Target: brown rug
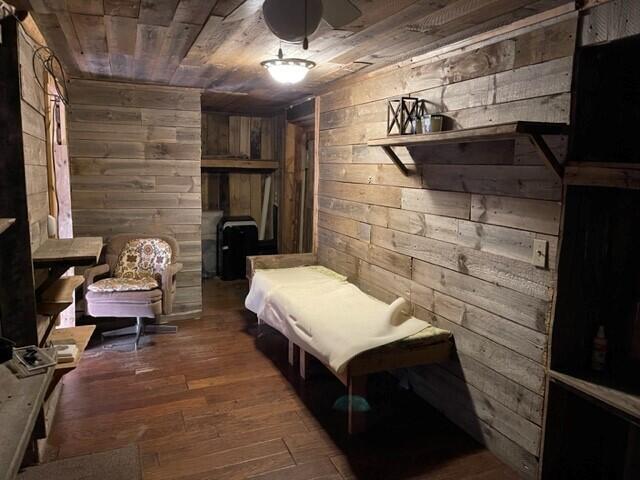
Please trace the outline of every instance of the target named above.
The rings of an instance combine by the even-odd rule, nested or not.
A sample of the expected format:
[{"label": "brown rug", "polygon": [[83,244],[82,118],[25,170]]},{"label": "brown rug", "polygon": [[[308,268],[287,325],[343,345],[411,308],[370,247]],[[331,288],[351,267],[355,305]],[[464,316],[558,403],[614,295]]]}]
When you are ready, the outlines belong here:
[{"label": "brown rug", "polygon": [[55,461],[28,468],[17,476],[17,480],[119,480],[142,480],[141,466],[139,460],[138,448],[134,444],[129,446],[114,450]]}]

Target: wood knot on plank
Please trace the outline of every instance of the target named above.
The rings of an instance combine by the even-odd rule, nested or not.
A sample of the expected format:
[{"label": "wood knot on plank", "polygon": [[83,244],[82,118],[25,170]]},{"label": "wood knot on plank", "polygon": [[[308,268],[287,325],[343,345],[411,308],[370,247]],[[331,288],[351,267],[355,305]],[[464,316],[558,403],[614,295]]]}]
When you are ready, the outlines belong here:
[{"label": "wood knot on plank", "polygon": [[469,273],[468,268],[466,264],[467,259],[466,255],[462,254],[458,254],[457,260],[458,266],[458,270],[462,273],[468,274]]}]

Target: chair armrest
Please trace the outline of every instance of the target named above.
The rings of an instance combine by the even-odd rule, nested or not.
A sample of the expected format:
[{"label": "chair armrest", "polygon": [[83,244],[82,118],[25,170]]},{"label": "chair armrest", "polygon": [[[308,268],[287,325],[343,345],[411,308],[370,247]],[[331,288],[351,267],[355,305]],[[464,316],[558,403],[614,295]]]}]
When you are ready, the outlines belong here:
[{"label": "chair armrest", "polygon": [[100,275],[104,274],[109,273],[110,269],[109,264],[100,264],[86,269],[83,274],[84,278],[83,290],[86,296],[89,286],[95,282],[95,278]]},{"label": "chair armrest", "polygon": [[175,294],[176,280],[176,274],[184,268],[182,263],[176,262],[178,263],[173,263],[167,266],[162,275],[161,282],[161,289],[163,293],[162,301],[163,305],[163,314],[167,315],[172,312],[173,300]]}]

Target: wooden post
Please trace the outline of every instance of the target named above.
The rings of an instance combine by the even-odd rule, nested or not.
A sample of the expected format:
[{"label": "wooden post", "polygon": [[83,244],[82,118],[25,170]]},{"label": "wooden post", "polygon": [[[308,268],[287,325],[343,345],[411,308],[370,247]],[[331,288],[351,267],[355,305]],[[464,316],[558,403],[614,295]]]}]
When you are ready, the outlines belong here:
[{"label": "wooden post", "polygon": [[307,355],[305,351],[300,346],[299,351],[299,370],[300,376],[302,379],[306,379],[306,369]]},{"label": "wooden post", "polygon": [[313,198],[312,229],[311,233],[312,243],[312,252],[317,255],[318,247],[318,237],[317,233],[318,217],[318,198],[319,176],[319,165],[320,161],[319,154],[320,132],[320,110],[321,104],[319,95],[315,98],[314,123],[314,140],[313,163]]},{"label": "wooden post", "polygon": [[348,377],[348,432],[350,435],[360,433],[364,431],[366,427],[366,412],[355,410],[355,397],[359,397],[366,398],[367,375],[361,375],[353,376],[349,374]]},{"label": "wooden post", "polygon": [[288,360],[289,364],[293,366],[295,362],[294,360],[295,350],[295,345],[290,339],[288,342]]},{"label": "wooden post", "polygon": [[9,17],[0,22],[2,39],[0,47],[0,96],[4,99],[0,106],[0,124],[5,126],[0,141],[0,149],[2,156],[0,163],[0,218],[15,218],[15,223],[0,236],[0,309],[3,313],[0,317],[0,331],[2,335],[16,342],[19,347],[37,343],[37,332],[36,309],[31,251],[31,239],[25,177],[25,167],[21,105],[20,78],[18,50],[19,27],[15,18]]}]

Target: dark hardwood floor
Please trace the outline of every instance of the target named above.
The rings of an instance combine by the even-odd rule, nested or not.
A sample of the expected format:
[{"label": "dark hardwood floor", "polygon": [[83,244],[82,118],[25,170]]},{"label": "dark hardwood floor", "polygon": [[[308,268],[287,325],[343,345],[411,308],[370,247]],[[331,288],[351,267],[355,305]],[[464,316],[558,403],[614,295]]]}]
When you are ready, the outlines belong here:
[{"label": "dark hardwood floor", "polygon": [[301,382],[295,369],[288,367],[286,340],[268,328],[258,329],[254,316],[243,309],[246,282],[225,283],[209,280],[204,287],[205,308],[202,319],[179,322],[179,334],[148,337],[150,343],[137,352],[106,351],[98,344],[89,350],[78,369],[67,376],[47,448],[48,460],[108,450],[133,443],[138,445],[146,479],[302,479],[468,479],[481,480],[518,478],[509,468],[411,392],[400,389],[389,374],[372,377],[369,398],[374,407],[370,431],[358,438],[348,439],[345,433],[346,415],[331,407],[346,390],[322,365],[312,364],[308,381]]}]

